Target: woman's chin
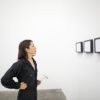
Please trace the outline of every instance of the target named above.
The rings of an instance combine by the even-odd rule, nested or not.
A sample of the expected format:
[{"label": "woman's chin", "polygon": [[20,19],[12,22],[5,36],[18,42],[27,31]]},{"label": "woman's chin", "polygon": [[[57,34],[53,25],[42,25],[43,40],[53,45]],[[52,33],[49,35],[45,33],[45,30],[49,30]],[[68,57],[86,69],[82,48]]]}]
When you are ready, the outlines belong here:
[{"label": "woman's chin", "polygon": [[35,53],[36,54],[31,54],[34,56],[37,54]]}]

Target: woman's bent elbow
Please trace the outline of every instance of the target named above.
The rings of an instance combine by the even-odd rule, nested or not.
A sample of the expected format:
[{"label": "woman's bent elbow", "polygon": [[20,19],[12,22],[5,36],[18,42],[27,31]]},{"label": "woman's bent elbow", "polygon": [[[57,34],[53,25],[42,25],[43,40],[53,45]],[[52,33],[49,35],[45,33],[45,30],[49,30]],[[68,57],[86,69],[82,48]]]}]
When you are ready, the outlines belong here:
[{"label": "woman's bent elbow", "polygon": [[1,83],[4,87],[6,83],[6,82],[4,78],[2,76],[1,81]]}]

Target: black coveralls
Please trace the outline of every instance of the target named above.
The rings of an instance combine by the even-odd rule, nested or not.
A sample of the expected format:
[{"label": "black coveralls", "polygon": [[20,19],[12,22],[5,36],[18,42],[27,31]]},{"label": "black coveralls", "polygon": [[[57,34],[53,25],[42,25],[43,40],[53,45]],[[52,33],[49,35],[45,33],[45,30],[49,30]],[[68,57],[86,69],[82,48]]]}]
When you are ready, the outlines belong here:
[{"label": "black coveralls", "polygon": [[[20,90],[18,91],[17,100],[37,100],[37,64],[34,58],[32,58],[35,65],[35,71],[31,64],[27,59],[21,58],[21,59],[12,64],[12,65],[9,69],[4,75],[1,79],[1,82],[4,87],[8,88],[13,89],[19,89]],[[27,83],[27,88],[23,90],[24,89],[20,89],[18,88],[20,88],[20,82],[24,82]],[[17,77],[18,81],[19,82],[14,81],[13,78],[13,77]]]}]

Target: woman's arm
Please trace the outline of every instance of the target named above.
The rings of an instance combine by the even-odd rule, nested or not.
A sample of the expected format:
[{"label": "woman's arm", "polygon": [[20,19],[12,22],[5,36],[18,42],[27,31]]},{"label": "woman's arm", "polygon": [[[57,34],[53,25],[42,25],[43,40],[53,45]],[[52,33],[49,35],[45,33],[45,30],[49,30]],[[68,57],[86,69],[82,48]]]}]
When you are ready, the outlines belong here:
[{"label": "woman's arm", "polygon": [[12,65],[8,70],[3,76],[1,79],[1,84],[5,87],[11,89],[19,89],[20,87],[20,83],[19,82],[15,82],[13,79],[13,77],[17,77],[17,76],[21,69],[22,65],[21,63],[23,63],[18,61],[12,64]]}]

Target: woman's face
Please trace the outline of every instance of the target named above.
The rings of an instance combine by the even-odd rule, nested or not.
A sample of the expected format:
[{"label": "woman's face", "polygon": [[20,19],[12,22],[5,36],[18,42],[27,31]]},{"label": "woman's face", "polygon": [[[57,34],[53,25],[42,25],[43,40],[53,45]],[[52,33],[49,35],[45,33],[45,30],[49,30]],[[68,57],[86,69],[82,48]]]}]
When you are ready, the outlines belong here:
[{"label": "woman's face", "polygon": [[36,48],[34,44],[32,43],[34,42],[30,42],[29,50],[28,48],[26,48],[26,52],[33,55],[36,54]]}]

